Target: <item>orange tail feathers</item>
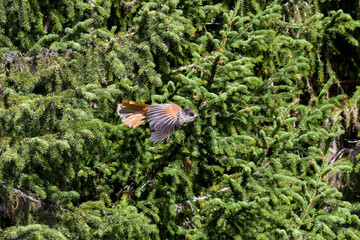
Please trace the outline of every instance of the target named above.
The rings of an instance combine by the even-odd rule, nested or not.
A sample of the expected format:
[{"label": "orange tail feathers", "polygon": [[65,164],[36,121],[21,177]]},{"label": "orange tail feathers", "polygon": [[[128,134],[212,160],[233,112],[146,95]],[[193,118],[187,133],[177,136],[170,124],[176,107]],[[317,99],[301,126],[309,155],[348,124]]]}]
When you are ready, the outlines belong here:
[{"label": "orange tail feathers", "polygon": [[121,109],[137,111],[142,111],[147,110],[150,105],[146,104],[138,103],[133,101],[127,100],[125,100],[124,103],[118,105],[118,109],[119,109],[119,105]]},{"label": "orange tail feathers", "polygon": [[146,119],[145,119],[149,105],[147,104],[138,103],[131,101],[127,100],[123,103],[118,105],[117,109],[117,113],[123,120],[123,121],[127,126],[135,128],[137,127],[146,121]]}]

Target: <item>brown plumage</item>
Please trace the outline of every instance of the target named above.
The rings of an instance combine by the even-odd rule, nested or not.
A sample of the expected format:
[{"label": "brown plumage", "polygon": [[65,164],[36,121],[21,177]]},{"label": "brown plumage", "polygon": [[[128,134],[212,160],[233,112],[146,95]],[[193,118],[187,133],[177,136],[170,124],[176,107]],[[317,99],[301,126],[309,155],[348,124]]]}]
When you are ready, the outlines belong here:
[{"label": "brown plumage", "polygon": [[132,101],[126,100],[125,102],[118,105],[117,110],[118,115],[122,118],[123,122],[130,127],[136,128],[137,127],[145,122],[150,122],[151,135],[150,140],[155,143],[161,141],[168,139],[174,132],[180,128],[183,124],[194,121],[198,117],[194,111],[189,109],[183,109],[177,105],[173,104],[160,104],[152,105],[137,103]]}]

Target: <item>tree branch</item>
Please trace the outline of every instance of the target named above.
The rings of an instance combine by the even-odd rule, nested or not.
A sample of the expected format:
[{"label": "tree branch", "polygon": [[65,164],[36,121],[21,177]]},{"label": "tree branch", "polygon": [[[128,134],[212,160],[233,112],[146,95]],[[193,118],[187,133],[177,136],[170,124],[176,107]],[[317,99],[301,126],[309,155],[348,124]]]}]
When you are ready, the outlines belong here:
[{"label": "tree branch", "polygon": [[171,71],[171,73],[176,73],[176,72],[185,70],[189,68],[195,67],[199,68],[202,73],[202,67],[199,66],[194,63],[192,64],[191,64],[187,66],[183,66],[177,69]]}]

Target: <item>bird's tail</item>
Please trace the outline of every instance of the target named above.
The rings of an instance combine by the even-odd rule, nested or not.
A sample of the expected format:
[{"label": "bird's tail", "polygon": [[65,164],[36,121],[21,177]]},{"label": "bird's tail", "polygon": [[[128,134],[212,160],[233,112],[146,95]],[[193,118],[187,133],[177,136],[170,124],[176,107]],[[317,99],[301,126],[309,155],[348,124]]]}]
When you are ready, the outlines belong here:
[{"label": "bird's tail", "polygon": [[126,101],[120,104],[118,104],[117,109],[117,113],[122,119],[124,123],[130,127],[136,128],[137,127],[146,121],[146,116],[149,106],[148,104],[144,104],[138,103],[132,101],[126,100]]}]

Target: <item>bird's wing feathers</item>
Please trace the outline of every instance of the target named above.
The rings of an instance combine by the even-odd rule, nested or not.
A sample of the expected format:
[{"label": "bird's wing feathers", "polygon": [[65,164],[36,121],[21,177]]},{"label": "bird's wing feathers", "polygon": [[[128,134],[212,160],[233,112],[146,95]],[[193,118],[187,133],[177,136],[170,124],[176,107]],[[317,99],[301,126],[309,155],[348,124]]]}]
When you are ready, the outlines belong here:
[{"label": "bird's wing feathers", "polygon": [[150,141],[154,143],[159,142],[161,142],[165,140],[170,139],[168,138],[172,135],[167,133],[168,132],[163,132],[157,131],[153,130],[155,131],[151,131]]},{"label": "bird's wing feathers", "polygon": [[170,137],[173,132],[178,129],[178,113],[181,109],[179,106],[171,104],[159,104],[150,106],[147,115],[147,119],[150,123],[151,135],[151,141],[154,142],[162,141]]},{"label": "bird's wing feathers", "polygon": [[170,125],[176,125],[178,120],[178,111],[182,109],[179,106],[170,104],[157,104],[159,105],[154,105],[150,106],[150,107],[147,114],[147,119],[150,123],[150,127],[155,130],[159,130],[162,132],[165,130],[169,130],[168,127]]}]

